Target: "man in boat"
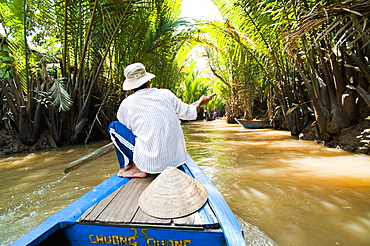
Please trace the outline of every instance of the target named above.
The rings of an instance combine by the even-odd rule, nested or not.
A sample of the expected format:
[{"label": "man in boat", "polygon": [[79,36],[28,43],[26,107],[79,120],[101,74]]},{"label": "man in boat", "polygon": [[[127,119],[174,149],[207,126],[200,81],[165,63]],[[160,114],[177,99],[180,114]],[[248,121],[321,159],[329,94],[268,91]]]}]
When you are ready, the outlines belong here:
[{"label": "man in boat", "polygon": [[177,167],[185,163],[186,157],[186,148],[185,141],[179,119],[186,120],[195,120],[199,111],[201,106],[209,102],[212,97],[202,95],[199,100],[191,104],[184,103],[169,90],[165,89],[150,88],[150,81],[156,75],[146,72],[144,65],[140,63],[135,63],[125,67],[124,74],[126,78],[123,84],[123,89],[135,92],[123,100],[117,112],[118,121],[112,122],[109,127],[109,133],[114,144],[121,169],[117,175],[123,177],[146,177],[148,173],[160,173],[170,166]]}]

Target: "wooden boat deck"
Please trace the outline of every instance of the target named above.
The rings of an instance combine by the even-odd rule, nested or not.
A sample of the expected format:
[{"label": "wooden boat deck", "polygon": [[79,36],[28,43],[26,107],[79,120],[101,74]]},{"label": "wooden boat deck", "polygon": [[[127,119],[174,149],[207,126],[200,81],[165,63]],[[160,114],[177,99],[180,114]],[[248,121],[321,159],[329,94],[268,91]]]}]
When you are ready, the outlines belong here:
[{"label": "wooden boat deck", "polygon": [[161,227],[175,229],[190,229],[194,230],[211,229],[216,229],[220,228],[218,221],[208,202],[198,211],[185,217],[174,219],[163,219],[152,217],[141,210],[138,204],[138,199],[143,190],[155,179],[157,175],[149,175],[145,178],[134,178],[129,181],[107,197],[88,209],[77,221],[77,223],[86,224],[92,224],[115,225],[131,227]]},{"label": "wooden boat deck", "polygon": [[142,192],[156,176],[150,176],[144,179],[135,179],[121,178],[115,175],[106,180],[65,208],[51,216],[41,224],[12,244],[12,246],[37,245],[63,245],[67,246],[76,245],[108,244],[123,245],[192,245],[197,246],[210,245],[229,246],[233,245],[245,246],[246,242],[241,228],[235,216],[219,192],[209,179],[191,157],[187,156],[186,164],[178,168],[205,185],[208,190],[208,199],[206,204],[198,211],[188,216],[179,219],[165,220],[157,219],[145,214],[138,206],[138,198]]}]

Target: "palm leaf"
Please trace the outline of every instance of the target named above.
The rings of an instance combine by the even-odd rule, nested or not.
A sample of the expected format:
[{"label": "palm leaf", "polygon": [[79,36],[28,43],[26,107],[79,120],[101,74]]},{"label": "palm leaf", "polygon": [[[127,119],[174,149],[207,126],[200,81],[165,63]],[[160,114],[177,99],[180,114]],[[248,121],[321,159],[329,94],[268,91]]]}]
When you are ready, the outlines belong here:
[{"label": "palm leaf", "polygon": [[27,94],[29,87],[28,82],[27,59],[26,29],[26,25],[24,25],[25,15],[25,4],[23,0],[15,0],[13,1],[6,1],[0,3],[0,19],[3,25],[6,30],[9,42],[9,48],[11,51],[11,56],[13,59],[13,67],[15,76],[22,86],[23,91]]},{"label": "palm leaf", "polygon": [[49,92],[52,100],[51,105],[55,108],[57,108],[59,112],[64,111],[69,111],[73,104],[73,101],[68,93],[65,89],[63,83],[63,79],[59,79],[55,80]]},{"label": "palm leaf", "polygon": [[370,32],[370,27],[367,22],[370,16],[370,2],[367,0],[349,0],[342,3],[337,3],[330,6],[322,6],[304,17],[298,22],[294,30],[283,36],[291,42],[295,42],[305,34],[309,34],[313,31],[318,32],[316,41],[326,38],[328,36],[334,36],[334,40],[336,40],[336,46],[339,46],[349,40],[353,41],[350,44],[352,45],[365,35]]}]

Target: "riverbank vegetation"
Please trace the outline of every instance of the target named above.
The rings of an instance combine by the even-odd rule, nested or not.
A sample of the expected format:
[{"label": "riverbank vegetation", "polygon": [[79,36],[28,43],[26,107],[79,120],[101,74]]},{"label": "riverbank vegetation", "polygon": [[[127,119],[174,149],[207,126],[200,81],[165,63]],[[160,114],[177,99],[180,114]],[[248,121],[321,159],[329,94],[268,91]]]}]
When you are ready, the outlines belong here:
[{"label": "riverbank vegetation", "polygon": [[[213,21],[196,20],[179,18],[181,0],[135,0],[119,1],[115,0],[93,1],[80,0],[64,1],[42,0],[0,0],[0,16],[4,34],[0,38],[0,106],[1,147],[3,152],[15,152],[80,143],[105,138],[107,125],[115,119],[115,114],[119,104],[128,94],[121,89],[124,67],[131,63],[140,61],[145,64],[148,70],[158,76],[151,82],[157,87],[170,89],[186,102],[190,103],[203,94],[216,92],[217,96],[206,110],[225,111],[227,122],[234,123],[236,118],[280,118],[283,122],[283,128],[289,130],[293,136],[307,135],[307,127],[316,130],[313,139],[334,145],[341,145],[333,142],[343,132],[358,126],[357,145],[351,150],[369,154],[370,76],[370,28],[369,24],[370,4],[367,0],[327,1],[299,1],[213,0],[223,16],[223,20]],[[195,48],[202,50],[201,55],[207,60],[206,69],[199,70],[192,55]]]}]

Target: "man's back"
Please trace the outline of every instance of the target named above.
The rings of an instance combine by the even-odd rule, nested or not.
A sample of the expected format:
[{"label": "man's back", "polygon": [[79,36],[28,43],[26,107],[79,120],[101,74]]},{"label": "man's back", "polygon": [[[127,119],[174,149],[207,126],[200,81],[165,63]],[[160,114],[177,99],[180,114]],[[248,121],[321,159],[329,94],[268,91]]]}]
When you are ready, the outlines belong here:
[{"label": "man's back", "polygon": [[117,114],[118,120],[134,133],[136,137],[136,141],[134,149],[134,162],[140,170],[149,173],[157,173],[161,172],[168,166],[179,166],[185,162],[186,154],[186,148],[184,138],[179,119],[195,119],[197,115],[196,107],[184,103],[180,100],[171,92],[165,89],[147,88],[138,91],[126,98],[121,104]]}]

